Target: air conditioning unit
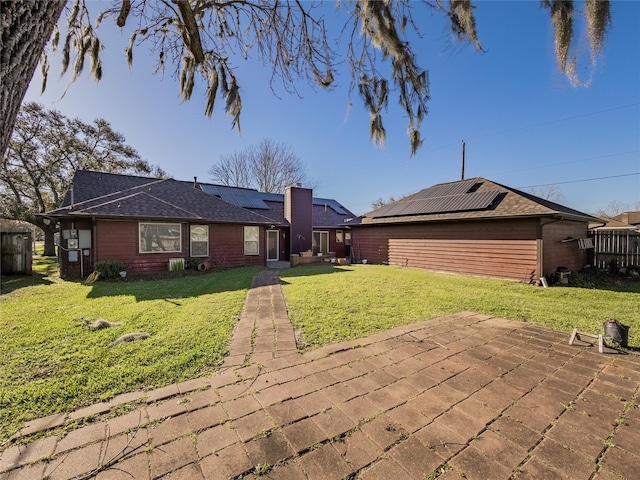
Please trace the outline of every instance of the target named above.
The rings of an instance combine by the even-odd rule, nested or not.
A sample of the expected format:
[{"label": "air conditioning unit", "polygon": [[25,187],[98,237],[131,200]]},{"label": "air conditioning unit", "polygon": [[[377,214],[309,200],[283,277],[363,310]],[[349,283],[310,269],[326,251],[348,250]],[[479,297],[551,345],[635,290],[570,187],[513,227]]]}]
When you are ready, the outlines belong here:
[{"label": "air conditioning unit", "polygon": [[169,259],[169,271],[175,271],[184,270],[185,264],[185,260],[182,258],[173,258]]}]

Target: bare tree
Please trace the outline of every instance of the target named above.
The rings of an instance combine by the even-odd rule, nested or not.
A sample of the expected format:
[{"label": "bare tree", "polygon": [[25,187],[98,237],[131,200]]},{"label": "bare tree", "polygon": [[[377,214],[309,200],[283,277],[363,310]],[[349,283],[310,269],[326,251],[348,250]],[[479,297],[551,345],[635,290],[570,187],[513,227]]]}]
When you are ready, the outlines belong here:
[{"label": "bare tree", "polygon": [[0,165],[0,217],[28,222],[42,229],[45,234],[45,255],[55,255],[53,239],[55,225],[46,223],[36,215],[60,206],[64,193],[69,189],[74,172],[79,169],[86,169],[114,173],[142,173],[158,176],[166,176],[165,172],[141,159],[135,149],[125,143],[125,137],[112,129],[107,120],[97,119],[91,124],[65,117],[58,111],[45,109],[37,103],[28,103],[19,111],[15,128],[6,153]]},{"label": "bare tree", "polygon": [[211,167],[209,172],[214,181],[223,185],[245,188],[253,188],[251,175],[249,170],[250,166],[245,152],[235,152],[229,155],[221,155],[219,162]]},{"label": "bare tree", "polygon": [[371,207],[375,210],[384,206],[404,199],[411,195],[409,194],[407,195],[403,195],[397,198],[393,196],[391,196],[387,199],[380,197],[371,204]]},{"label": "bare tree", "polygon": [[[430,96],[427,71],[417,61],[406,29],[413,29],[420,36],[419,19],[433,11],[447,16],[454,36],[481,51],[471,0],[404,0],[390,1],[368,0],[336,1],[346,18],[344,25],[333,32],[328,32],[323,19],[323,2],[276,2],[272,0],[242,0],[222,2],[210,0],[122,0],[93,19],[83,0],[68,0],[67,27],[61,50],[63,72],[71,69],[73,81],[78,77],[89,59],[92,75],[98,80],[102,77],[101,44],[96,28],[104,19],[110,17],[122,28],[130,19],[137,27],[131,37],[126,53],[128,62],[132,63],[134,50],[145,43],[157,59],[157,71],[164,72],[166,67],[180,79],[180,93],[186,101],[191,98],[197,79],[205,84],[206,95],[205,114],[211,117],[217,99],[225,102],[224,109],[232,119],[232,125],[239,128],[242,105],[240,82],[235,64],[240,59],[251,59],[272,67],[272,81],[281,80],[287,91],[294,92],[300,79],[329,90],[339,65],[347,63],[351,74],[350,89],[358,93],[369,113],[371,137],[377,144],[385,141],[383,118],[390,96],[396,97],[407,118],[411,154],[415,153],[422,142],[420,130]],[[0,154],[5,151],[20,103],[33,74],[36,59],[40,57],[65,4],[63,0],[40,1],[36,0],[14,1],[2,0],[0,24],[2,28],[2,60],[0,64]],[[555,32],[556,54],[562,70],[571,78],[575,78],[575,57],[571,49],[574,32],[573,23],[576,10],[573,0],[542,0],[542,6],[549,10]],[[587,31],[593,59],[602,48],[610,19],[610,0],[585,0],[584,13],[587,19]],[[48,64],[46,51],[41,61],[45,87]],[[340,55],[333,49],[339,39],[348,46]],[[61,40],[57,30],[52,37],[51,48],[55,50]]]},{"label": "bare tree", "polygon": [[528,192],[538,197],[548,200],[552,202],[559,203],[563,202],[565,199],[564,195],[558,187],[554,185],[548,185],[541,187],[531,187]]},{"label": "bare tree", "polygon": [[220,162],[214,165],[209,171],[214,181],[224,185],[248,188],[254,188],[260,191],[270,193],[283,193],[286,187],[297,184],[304,184],[308,187],[314,187],[308,181],[303,164],[289,145],[275,142],[270,139],[265,139],[259,145],[248,146],[243,152],[236,152],[227,156],[221,156]]},{"label": "bare tree", "polygon": [[600,217],[607,217],[612,218],[622,213],[629,211],[640,211],[640,201],[638,200],[631,204],[624,203],[617,200],[612,200],[606,207],[599,209],[594,212],[594,215]]}]

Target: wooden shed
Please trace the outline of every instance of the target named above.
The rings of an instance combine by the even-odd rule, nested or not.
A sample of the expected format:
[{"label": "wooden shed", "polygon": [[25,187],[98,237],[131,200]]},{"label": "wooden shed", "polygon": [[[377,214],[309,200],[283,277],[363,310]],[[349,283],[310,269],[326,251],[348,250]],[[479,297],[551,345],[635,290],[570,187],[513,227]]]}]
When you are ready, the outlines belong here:
[{"label": "wooden shed", "polygon": [[538,282],[540,277],[553,275],[560,266],[573,270],[583,268],[589,261],[588,251],[580,240],[587,238],[588,224],[594,217],[480,177],[466,180],[436,185],[363,215],[360,225],[353,226],[352,240],[355,259],[369,262],[421,268],[437,271],[501,278],[528,283]]},{"label": "wooden shed", "polygon": [[1,254],[1,274],[32,274],[32,233],[31,229],[13,228],[4,229],[0,232]]}]

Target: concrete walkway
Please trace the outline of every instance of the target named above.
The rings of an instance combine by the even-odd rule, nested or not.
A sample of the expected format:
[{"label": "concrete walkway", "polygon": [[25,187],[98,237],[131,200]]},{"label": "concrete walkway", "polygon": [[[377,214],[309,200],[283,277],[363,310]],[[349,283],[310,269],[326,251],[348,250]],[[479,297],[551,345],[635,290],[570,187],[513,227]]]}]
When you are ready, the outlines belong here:
[{"label": "concrete walkway", "polygon": [[[295,351],[295,342],[276,272],[267,270],[256,276],[234,335],[230,354],[217,374],[149,392],[134,392],[72,413],[31,421],[0,455],[0,480],[94,478],[102,480],[133,479],[381,479],[601,479],[639,478],[640,426],[640,356],[598,352],[592,346],[567,344],[569,335],[525,323],[466,312],[404,326],[359,339],[300,354]],[[61,425],[95,414],[95,421],[64,434]]]}]

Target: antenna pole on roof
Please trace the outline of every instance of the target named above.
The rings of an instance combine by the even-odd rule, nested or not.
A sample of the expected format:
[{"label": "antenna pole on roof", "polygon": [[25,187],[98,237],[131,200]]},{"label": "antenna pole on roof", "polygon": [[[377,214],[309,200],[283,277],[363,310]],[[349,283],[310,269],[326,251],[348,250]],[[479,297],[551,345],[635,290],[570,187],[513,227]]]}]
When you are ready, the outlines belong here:
[{"label": "antenna pole on roof", "polygon": [[465,171],[464,173],[465,167],[465,143],[463,139],[462,142],[462,161],[461,176],[461,180],[464,180],[465,176]]}]

